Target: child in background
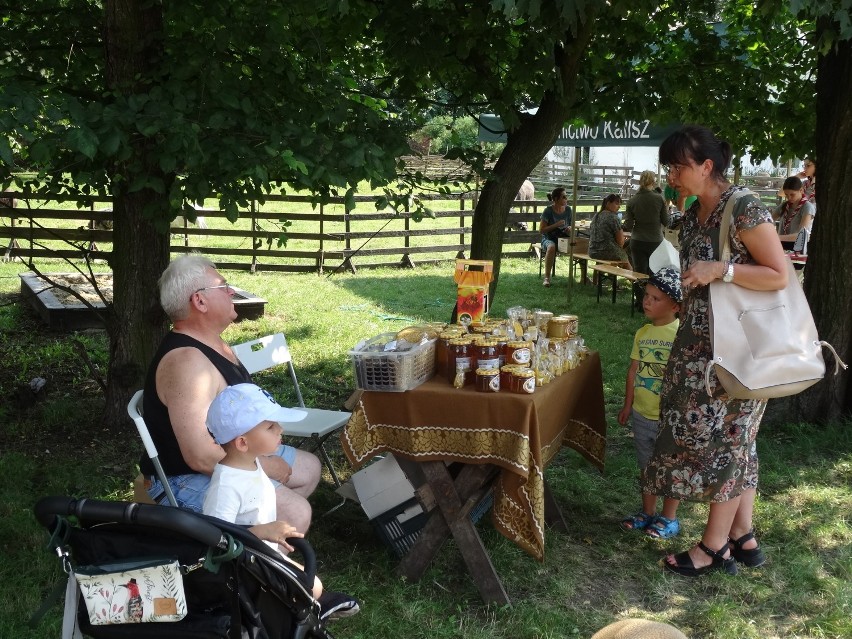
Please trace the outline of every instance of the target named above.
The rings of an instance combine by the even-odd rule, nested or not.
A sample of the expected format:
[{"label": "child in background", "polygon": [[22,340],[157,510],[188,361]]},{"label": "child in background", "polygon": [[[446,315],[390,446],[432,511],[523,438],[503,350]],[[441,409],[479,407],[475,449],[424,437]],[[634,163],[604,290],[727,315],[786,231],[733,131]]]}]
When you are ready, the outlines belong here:
[{"label": "child in background", "polygon": [[[285,521],[276,520],[276,498],[274,486],[258,462],[258,456],[273,454],[281,443],[282,428],[279,422],[295,422],[306,418],[306,412],[282,407],[265,391],[253,384],[244,383],[228,387],[213,400],[207,414],[207,428],[226,453],[214,469],[203,505],[203,513],[237,524],[249,526],[249,530],[278,552],[280,546],[289,551],[294,550],[285,540],[289,537],[304,537],[295,528]],[[341,593],[325,592],[318,578],[314,582],[313,594],[320,604],[320,619],[328,620],[351,615],[360,611],[357,599]],[[293,562],[282,555],[284,560]]]},{"label": "child in background", "polygon": [[[644,469],[651,457],[659,429],[660,392],[664,373],[674,339],[679,327],[678,313],[682,299],[680,284],[680,273],[676,268],[664,267],[649,277],[643,301],[643,309],[650,322],[636,332],[631,355],[631,362],[627,375],[624,405],[618,416],[619,423],[624,426],[630,417],[639,467]],[[621,521],[621,527],[627,530],[640,530],[656,538],[667,539],[680,533],[680,525],[676,516],[679,500],[664,498],[662,514],[657,514],[657,495],[642,493],[642,511]]]}]

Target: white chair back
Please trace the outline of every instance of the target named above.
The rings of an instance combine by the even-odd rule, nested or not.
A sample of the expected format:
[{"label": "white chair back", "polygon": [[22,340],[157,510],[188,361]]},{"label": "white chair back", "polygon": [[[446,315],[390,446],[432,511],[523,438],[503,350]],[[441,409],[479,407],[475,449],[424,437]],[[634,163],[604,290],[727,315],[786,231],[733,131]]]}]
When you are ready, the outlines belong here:
[{"label": "white chair back", "polygon": [[285,437],[293,437],[312,442],[313,450],[317,451],[328,469],[335,484],[340,487],[340,482],[323,444],[334,432],[343,428],[351,416],[349,412],[306,408],[295,371],[287,342],[283,333],[277,333],[232,346],[232,350],[250,374],[276,366],[286,364],[295,389],[299,407],[309,413],[303,421],[285,424]]},{"label": "white chair back", "polygon": [[142,414],[143,396],[143,390],[139,390],[134,394],[129,403],[127,409],[129,415],[133,421],[142,440],[145,447],[146,453],[153,464],[158,477],[163,487],[165,493],[171,506],[177,507],[177,502],[158,457],[158,452],[146,425]]}]

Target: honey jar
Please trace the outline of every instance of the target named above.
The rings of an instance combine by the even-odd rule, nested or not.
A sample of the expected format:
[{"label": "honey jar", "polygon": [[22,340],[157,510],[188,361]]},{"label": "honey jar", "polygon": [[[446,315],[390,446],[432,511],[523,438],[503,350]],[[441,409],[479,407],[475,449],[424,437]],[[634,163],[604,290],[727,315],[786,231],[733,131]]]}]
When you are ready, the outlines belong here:
[{"label": "honey jar", "polygon": [[449,340],[448,347],[448,356],[447,360],[448,376],[450,383],[458,387],[474,383],[474,371],[472,361],[472,340],[468,337],[458,337]]},{"label": "honey jar", "polygon": [[513,372],[513,374],[511,390],[516,393],[525,394],[530,394],[535,391],[536,383],[535,373],[532,369],[520,367],[517,367]]},{"label": "honey jar", "polygon": [[561,316],[568,320],[568,333],[567,337],[573,337],[579,334],[579,317],[575,315],[566,314]]},{"label": "honey jar", "polygon": [[448,376],[448,359],[449,341],[459,336],[459,333],[455,331],[442,331],[438,336],[435,347],[435,351],[437,374],[446,377]]},{"label": "honey jar", "polygon": [[499,341],[496,339],[486,339],[481,340],[475,347],[477,362],[477,368],[494,369],[499,371],[500,363],[499,355],[500,351]]},{"label": "honey jar", "polygon": [[482,392],[500,392],[500,371],[495,368],[478,368],[476,371],[476,378],[475,382],[477,391]]},{"label": "honey jar", "polygon": [[532,342],[528,341],[509,341],[506,345],[506,363],[526,366],[530,364],[532,351]]},{"label": "honey jar", "polygon": [[569,319],[565,316],[556,316],[551,318],[548,322],[547,336],[551,338],[565,338],[569,337]]},{"label": "honey jar", "polygon": [[507,364],[500,367],[500,385],[502,390],[507,391],[511,391],[513,376],[513,372],[517,365]]}]

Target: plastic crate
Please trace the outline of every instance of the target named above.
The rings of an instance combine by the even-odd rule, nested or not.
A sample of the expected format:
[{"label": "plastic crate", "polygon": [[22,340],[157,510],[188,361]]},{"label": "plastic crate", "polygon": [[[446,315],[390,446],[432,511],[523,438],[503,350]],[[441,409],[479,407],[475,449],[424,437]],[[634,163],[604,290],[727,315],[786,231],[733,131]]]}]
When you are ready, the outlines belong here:
[{"label": "plastic crate", "polygon": [[395,333],[385,333],[359,343],[349,354],[352,360],[356,385],[357,388],[365,390],[403,392],[414,388],[431,378],[435,371],[435,340],[430,340],[403,352],[385,352],[368,350],[371,346],[387,343],[395,339]]},{"label": "plastic crate", "polygon": [[[415,498],[411,498],[376,517],[371,521],[379,537],[394,553],[398,558],[404,556],[413,545],[419,536],[430,514],[422,509]],[[420,512],[409,517],[405,517],[406,511],[416,511]]]},{"label": "plastic crate", "polygon": [[[421,509],[416,498],[411,498],[371,520],[375,530],[382,541],[400,558],[405,555],[417,540],[429,517],[429,513]],[[468,516],[473,524],[477,524],[488,510],[493,506],[493,493],[490,489],[475,507],[470,512]]]}]

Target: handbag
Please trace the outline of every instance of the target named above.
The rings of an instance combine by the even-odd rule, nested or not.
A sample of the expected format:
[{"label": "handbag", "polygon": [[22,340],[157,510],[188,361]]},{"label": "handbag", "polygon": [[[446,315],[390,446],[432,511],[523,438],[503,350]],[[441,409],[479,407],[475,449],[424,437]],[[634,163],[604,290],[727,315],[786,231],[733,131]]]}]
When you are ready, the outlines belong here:
[{"label": "handbag", "polygon": [[182,573],[178,561],[169,559],[148,559],[143,560],[93,566],[80,566],[73,570],[92,625],[105,625],[150,622],[173,622],[182,620],[188,612],[184,593]]},{"label": "handbag", "polygon": [[[826,368],[822,353],[823,345],[832,351],[835,359],[835,374],[847,367],[828,343],[820,340],[807,300],[796,276],[792,262],[787,260],[787,287],[774,291],[759,291],[720,281],[710,282],[709,324],[713,355],[705,370],[705,388],[711,396],[710,371],[715,370],[718,380],[731,399],[768,399],[794,395],[812,386],[824,377]],[[752,191],[740,190],[729,198],[721,219],[719,242],[722,262],[730,260],[730,229],[735,202]]]}]

